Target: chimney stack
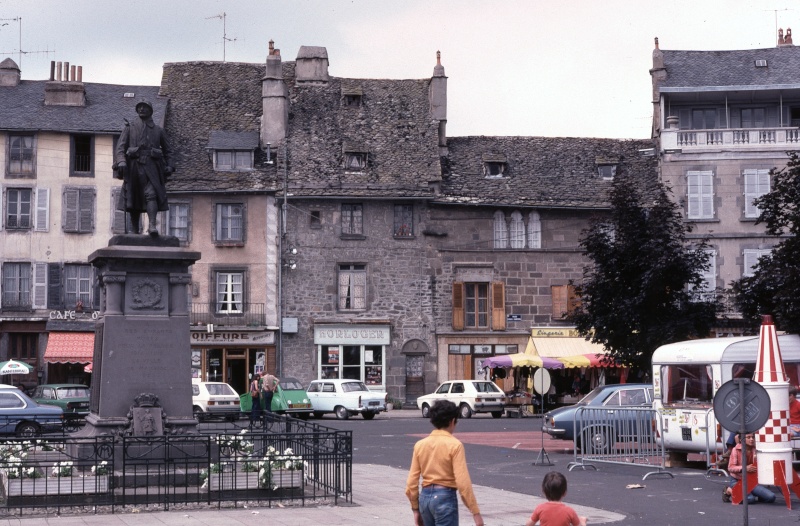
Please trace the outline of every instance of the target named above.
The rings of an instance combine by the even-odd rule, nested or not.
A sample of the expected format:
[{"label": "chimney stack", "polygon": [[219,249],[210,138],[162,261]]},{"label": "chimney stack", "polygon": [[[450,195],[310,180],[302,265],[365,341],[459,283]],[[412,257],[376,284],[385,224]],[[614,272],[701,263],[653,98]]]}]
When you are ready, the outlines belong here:
[{"label": "chimney stack", "polygon": [[274,42],[270,40],[265,72],[262,82],[262,113],[260,131],[260,140],[262,148],[266,148],[268,143],[274,149],[285,140],[287,134],[289,109],[288,88],[284,82],[280,50],[274,48]]},{"label": "chimney stack", "polygon": [[86,102],[85,86],[82,81],[82,67],[74,65],[70,66],[69,62],[64,62],[62,71],[62,62],[51,62],[51,68],[50,79],[45,85],[45,105],[52,106],[85,106]]},{"label": "chimney stack", "polygon": [[[436,57],[437,62],[430,82],[429,91],[429,96],[430,110],[433,118],[439,121],[439,148],[444,150],[447,146],[446,126],[447,118],[447,78],[445,75],[445,70],[441,63],[441,52],[437,50]],[[441,153],[446,154],[446,152]]]}]

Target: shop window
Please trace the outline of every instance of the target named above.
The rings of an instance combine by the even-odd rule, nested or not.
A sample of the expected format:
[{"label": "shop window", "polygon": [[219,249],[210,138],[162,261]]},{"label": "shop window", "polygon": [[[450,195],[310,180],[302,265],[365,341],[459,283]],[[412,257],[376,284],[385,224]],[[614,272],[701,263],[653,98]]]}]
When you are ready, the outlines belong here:
[{"label": "shop window", "polygon": [[360,264],[343,264],[339,265],[338,276],[338,305],[340,310],[366,310],[366,265]]},{"label": "shop window", "polygon": [[319,347],[320,379],[334,379],[341,378],[362,381],[369,386],[385,386],[384,369],[384,346],[356,345],[324,345]]},{"label": "shop window", "polygon": [[9,343],[8,354],[9,358],[19,360],[24,360],[30,365],[35,366],[30,360],[36,360],[37,356],[38,341],[39,333],[21,333],[11,332],[7,334]]}]

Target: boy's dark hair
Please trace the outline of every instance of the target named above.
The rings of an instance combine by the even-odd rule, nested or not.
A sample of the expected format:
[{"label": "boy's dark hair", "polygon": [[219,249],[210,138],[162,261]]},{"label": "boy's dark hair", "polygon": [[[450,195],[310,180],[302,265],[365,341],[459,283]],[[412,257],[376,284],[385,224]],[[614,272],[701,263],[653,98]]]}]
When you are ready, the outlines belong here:
[{"label": "boy's dark hair", "polygon": [[567,480],[562,473],[555,471],[551,471],[545,475],[542,484],[542,489],[544,494],[548,501],[560,501],[566,493],[567,489]]},{"label": "boy's dark hair", "polygon": [[800,392],[796,387],[792,387],[791,389],[790,387],[789,394],[791,395],[795,395],[795,396]]},{"label": "boy's dark hair", "polygon": [[430,421],[436,429],[442,429],[448,426],[452,420],[458,420],[458,409],[453,402],[445,400],[439,400],[434,403],[429,412]]}]

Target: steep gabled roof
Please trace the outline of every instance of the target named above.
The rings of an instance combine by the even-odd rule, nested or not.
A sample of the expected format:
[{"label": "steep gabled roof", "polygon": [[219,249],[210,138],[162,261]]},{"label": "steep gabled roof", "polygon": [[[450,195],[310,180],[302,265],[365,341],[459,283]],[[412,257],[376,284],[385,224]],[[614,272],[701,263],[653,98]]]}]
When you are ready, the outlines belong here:
[{"label": "steep gabled roof", "polygon": [[[142,86],[84,83],[86,98],[86,106],[45,105],[45,87],[48,81],[30,81],[22,80],[17,86],[0,86],[0,129],[10,131],[47,131],[71,133],[104,133],[119,134],[124,126],[123,119],[136,119],[135,104],[142,99],[146,99],[153,105],[154,113],[153,118],[158,124],[163,122],[168,101],[162,97],[158,97],[158,86]],[[133,97],[124,97],[126,93],[133,94]]]},{"label": "steep gabled roof", "polygon": [[264,64],[221,62],[164,63],[161,94],[170,98],[170,107],[165,128],[169,140],[175,152],[176,171],[168,180],[168,192],[254,192],[275,191],[276,169],[275,164],[266,164],[266,155],[256,148],[255,169],[248,171],[214,171],[208,148],[211,137],[229,139],[233,137],[257,138],[260,128],[260,118],[262,114],[261,81],[264,74]]},{"label": "steep gabled roof", "polygon": [[[662,91],[672,91],[668,88],[735,87],[769,87],[773,89],[783,86],[800,86],[800,47],[789,46],[761,49],[722,51],[686,51],[662,50],[667,78],[660,83]],[[766,60],[766,67],[756,67],[756,60]]]},{"label": "steep gabled roof", "polygon": [[[640,150],[653,148],[651,140],[627,140],[583,138],[516,137],[496,137],[478,136],[449,138],[449,155],[444,164],[446,168],[442,184],[442,195],[435,199],[437,203],[538,207],[543,208],[578,208],[599,209],[609,207],[608,196],[612,181],[598,176],[597,165],[617,164],[617,173],[625,172],[640,177],[645,184],[656,179],[656,157],[644,155]],[[508,168],[502,177],[487,177],[484,173],[484,163],[489,162],[503,162],[504,158]]]}]

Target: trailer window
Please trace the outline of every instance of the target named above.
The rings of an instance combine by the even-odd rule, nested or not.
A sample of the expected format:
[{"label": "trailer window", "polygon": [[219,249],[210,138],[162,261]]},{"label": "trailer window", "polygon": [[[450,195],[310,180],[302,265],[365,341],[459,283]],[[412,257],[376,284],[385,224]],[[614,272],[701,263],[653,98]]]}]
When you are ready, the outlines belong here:
[{"label": "trailer window", "polygon": [[712,368],[707,364],[681,364],[679,365],[665,365],[661,367],[662,389],[662,400],[663,404],[676,403],[712,402],[713,397]]},{"label": "trailer window", "polygon": [[[732,378],[748,378],[753,379],[755,374],[756,364],[754,363],[738,363],[733,365],[732,374]],[[800,385],[800,363],[796,362],[784,362],[784,367],[788,377],[789,383],[792,386],[796,386]]]}]

